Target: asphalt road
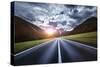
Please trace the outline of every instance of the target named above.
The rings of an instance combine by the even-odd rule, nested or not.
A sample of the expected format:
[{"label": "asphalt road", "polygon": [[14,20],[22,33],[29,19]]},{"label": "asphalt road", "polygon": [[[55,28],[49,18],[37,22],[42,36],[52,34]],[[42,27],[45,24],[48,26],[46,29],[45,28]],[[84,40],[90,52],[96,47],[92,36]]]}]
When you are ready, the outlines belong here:
[{"label": "asphalt road", "polygon": [[19,53],[15,55],[13,56],[15,56],[14,59],[14,64],[17,65],[24,65],[39,64],[45,64],[58,63],[73,62],[88,61],[92,61],[97,60],[97,49],[94,47],[88,46],[84,44],[73,41],[61,39],[59,38],[55,38],[57,39],[54,39],[48,42],[40,44],[41,45],[36,46],[24,51]]}]

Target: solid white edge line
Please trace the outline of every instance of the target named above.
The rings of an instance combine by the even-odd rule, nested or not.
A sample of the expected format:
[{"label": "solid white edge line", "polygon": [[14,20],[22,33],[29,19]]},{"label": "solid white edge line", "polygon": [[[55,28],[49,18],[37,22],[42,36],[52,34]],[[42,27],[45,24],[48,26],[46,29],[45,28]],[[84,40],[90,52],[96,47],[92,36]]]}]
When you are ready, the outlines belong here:
[{"label": "solid white edge line", "polygon": [[40,46],[46,43],[48,43],[54,40],[53,38],[53,40],[46,42],[43,43],[38,45],[39,46],[35,46],[25,50],[21,52],[14,55],[15,56],[19,55],[28,51],[32,49]]},{"label": "solid white edge line", "polygon": [[[85,45],[85,44],[74,41],[71,42],[79,43],[80,45],[88,47],[96,50],[97,48],[91,46]],[[62,39],[66,41],[72,41],[70,40]]]}]

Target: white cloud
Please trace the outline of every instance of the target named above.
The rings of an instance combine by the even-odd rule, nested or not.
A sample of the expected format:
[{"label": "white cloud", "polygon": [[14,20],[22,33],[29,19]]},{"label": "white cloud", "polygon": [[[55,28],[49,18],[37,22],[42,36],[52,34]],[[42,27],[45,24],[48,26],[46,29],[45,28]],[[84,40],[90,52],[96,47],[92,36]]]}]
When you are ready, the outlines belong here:
[{"label": "white cloud", "polygon": [[47,26],[52,22],[57,24],[57,27],[55,28],[59,29],[62,28],[66,31],[70,31],[74,29],[77,25],[81,24],[83,20],[87,19],[88,17],[95,16],[97,15],[96,10],[97,12],[97,7],[93,6],[87,6],[89,7],[85,6],[82,6],[78,5],[80,6],[76,5],[77,6],[73,5],[72,7],[68,7],[71,5],[64,6],[66,5],[60,4],[48,4],[36,3],[38,4],[34,3],[36,4],[21,2],[15,2],[15,15],[25,19],[26,20],[38,26],[41,25],[47,25]]},{"label": "white cloud", "polygon": [[53,5],[49,4],[49,7],[48,7],[51,15],[55,15],[60,13],[60,12],[64,11],[65,7],[64,5],[52,4]]}]

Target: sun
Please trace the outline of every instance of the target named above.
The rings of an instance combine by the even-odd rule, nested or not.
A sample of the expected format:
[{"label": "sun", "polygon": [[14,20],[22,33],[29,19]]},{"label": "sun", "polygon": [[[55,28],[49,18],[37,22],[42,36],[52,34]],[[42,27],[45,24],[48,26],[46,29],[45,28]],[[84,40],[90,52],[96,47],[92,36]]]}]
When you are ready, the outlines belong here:
[{"label": "sun", "polygon": [[48,34],[50,36],[54,35],[56,32],[56,30],[52,29],[47,29],[45,30],[46,34]]}]

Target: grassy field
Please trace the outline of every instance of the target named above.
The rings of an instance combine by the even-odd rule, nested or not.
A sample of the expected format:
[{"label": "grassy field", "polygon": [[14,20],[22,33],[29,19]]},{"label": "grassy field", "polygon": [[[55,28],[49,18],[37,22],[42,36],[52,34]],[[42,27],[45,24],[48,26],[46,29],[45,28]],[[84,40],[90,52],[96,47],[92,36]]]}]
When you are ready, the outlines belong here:
[{"label": "grassy field", "polygon": [[67,39],[68,39],[80,42],[89,44],[93,44],[90,46],[96,46],[97,42],[97,32],[87,32],[89,33],[84,33],[80,34],[72,35],[62,37],[62,38]]},{"label": "grassy field", "polygon": [[52,40],[50,39],[42,39],[44,40],[39,40],[29,41],[17,43],[15,43],[14,48],[14,54],[18,53],[25,50],[35,46],[47,41]]}]

